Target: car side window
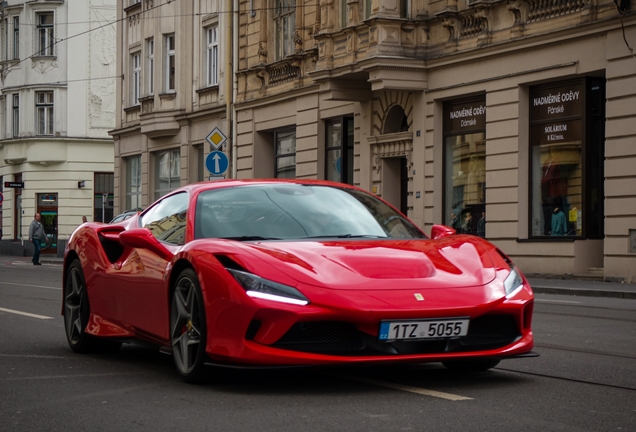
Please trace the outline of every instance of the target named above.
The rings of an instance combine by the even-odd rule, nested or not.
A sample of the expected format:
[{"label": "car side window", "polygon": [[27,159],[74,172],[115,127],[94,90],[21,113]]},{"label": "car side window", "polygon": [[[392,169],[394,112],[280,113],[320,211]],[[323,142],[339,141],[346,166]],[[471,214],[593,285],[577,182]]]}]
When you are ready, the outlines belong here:
[{"label": "car side window", "polygon": [[187,193],[184,192],[166,197],[158,203],[146,213],[142,216],[142,226],[149,229],[155,237],[159,240],[175,244],[185,244],[186,217],[189,198]]}]

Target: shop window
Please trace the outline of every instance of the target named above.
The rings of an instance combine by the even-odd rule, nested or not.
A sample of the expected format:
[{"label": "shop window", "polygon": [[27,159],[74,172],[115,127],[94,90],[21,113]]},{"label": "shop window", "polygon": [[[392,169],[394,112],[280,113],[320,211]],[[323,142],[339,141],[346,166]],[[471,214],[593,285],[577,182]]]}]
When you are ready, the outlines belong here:
[{"label": "shop window", "polygon": [[599,78],[588,78],[537,86],[530,88],[531,200],[530,210],[531,214],[530,237],[558,238],[566,237],[603,238],[603,181],[605,102],[605,81]]},{"label": "shop window", "polygon": [[156,155],[155,166],[155,199],[157,199],[180,186],[180,149],[173,149],[163,152],[161,152]]},{"label": "shop window", "polygon": [[337,119],[331,119],[326,121],[326,144],[325,149],[326,153],[325,162],[326,160],[325,179],[348,184],[353,184],[353,159],[354,135],[353,118],[349,117],[345,117]]},{"label": "shop window", "polygon": [[97,222],[108,222],[112,220],[114,215],[114,173],[94,173],[94,215],[93,220]]},{"label": "shop window", "polygon": [[142,183],[141,166],[141,156],[139,155],[126,158],[125,157],[126,180],[126,188],[125,192],[126,198],[125,210],[141,209],[141,201],[142,191],[141,187]]},{"label": "shop window", "polygon": [[276,148],[276,165],[275,174],[276,178],[296,178],[296,131],[294,130],[277,131],[275,134]]},{"label": "shop window", "polygon": [[485,223],[486,219],[485,208],[485,193],[486,189],[485,172],[486,141],[485,132],[486,108],[485,97],[474,98],[444,103],[444,222],[460,233],[473,234],[485,237]]}]

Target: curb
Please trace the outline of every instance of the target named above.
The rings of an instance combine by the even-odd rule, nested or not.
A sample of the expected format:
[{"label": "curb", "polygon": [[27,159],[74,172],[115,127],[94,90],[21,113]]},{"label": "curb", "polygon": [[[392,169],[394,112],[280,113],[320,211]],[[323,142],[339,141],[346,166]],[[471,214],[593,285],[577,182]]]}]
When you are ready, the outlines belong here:
[{"label": "curb", "polygon": [[600,297],[631,299],[636,299],[636,292],[626,291],[599,290],[591,289],[564,288],[550,287],[544,287],[531,285],[532,289],[535,293],[548,294],[570,295],[575,296]]}]

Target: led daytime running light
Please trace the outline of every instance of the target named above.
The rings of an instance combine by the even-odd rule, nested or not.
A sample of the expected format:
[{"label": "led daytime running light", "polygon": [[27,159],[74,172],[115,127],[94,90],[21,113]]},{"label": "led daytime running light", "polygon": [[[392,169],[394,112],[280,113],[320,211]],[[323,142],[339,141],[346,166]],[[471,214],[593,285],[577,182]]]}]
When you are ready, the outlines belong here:
[{"label": "led daytime running light", "polygon": [[522,288],[523,284],[523,280],[520,275],[515,266],[511,266],[511,270],[510,273],[504,282],[505,291],[507,297],[512,297],[518,291]]},{"label": "led daytime running light", "polygon": [[290,304],[299,305],[305,305],[309,304],[309,300],[300,292],[295,288],[272,281],[268,280],[247,272],[226,268],[230,273],[245,290],[247,295],[251,297]]}]

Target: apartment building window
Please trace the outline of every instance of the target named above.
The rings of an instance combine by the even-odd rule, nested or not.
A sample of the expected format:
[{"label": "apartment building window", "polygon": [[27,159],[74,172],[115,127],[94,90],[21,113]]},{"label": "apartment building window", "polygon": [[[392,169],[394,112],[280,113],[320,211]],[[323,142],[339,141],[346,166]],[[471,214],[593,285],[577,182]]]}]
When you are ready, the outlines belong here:
[{"label": "apartment building window", "polygon": [[180,186],[180,149],[172,149],[167,151],[161,152],[156,155],[155,166],[155,199],[157,199]]},{"label": "apartment building window", "polygon": [[372,11],[372,0],[364,0],[364,15],[365,19],[366,19],[370,18]]},{"label": "apartment building window", "polygon": [[53,91],[42,91],[40,92],[36,92],[36,126],[38,135],[53,135],[54,108],[53,97]]},{"label": "apartment building window", "polygon": [[110,172],[106,173],[102,173],[96,172],[94,175],[94,213],[93,220],[97,222],[102,222],[106,223],[112,220],[114,216],[114,173]]},{"label": "apartment building window", "polygon": [[147,63],[147,82],[148,94],[150,95],[154,94],[154,38],[151,38],[146,41]]},{"label": "apartment building window", "polygon": [[126,197],[125,210],[141,208],[142,187],[141,164],[141,156],[139,155],[126,158],[125,157],[126,180],[126,186],[125,193]]},{"label": "apartment building window", "polygon": [[206,29],[207,48],[206,55],[206,82],[207,86],[218,85],[218,58],[219,54],[218,33],[218,26],[214,26]]},{"label": "apartment building window", "polygon": [[484,237],[486,217],[485,210],[486,175],[485,171],[486,151],[485,127],[486,123],[486,105],[485,96],[475,98],[453,101],[444,104],[444,117],[443,121],[444,139],[444,211],[445,223],[461,233],[476,234]]},{"label": "apartment building window", "polygon": [[19,42],[20,40],[19,36],[20,28],[20,21],[18,16],[17,16],[13,18],[13,59],[16,60],[20,58]]},{"label": "apartment building window", "polygon": [[275,22],[276,54],[276,60],[281,60],[295,52],[294,38],[295,34],[295,15],[296,7],[295,0],[277,0],[274,18]]},{"label": "apartment building window", "polygon": [[3,62],[9,59],[9,24],[8,26],[9,19],[7,18],[2,21],[1,27],[2,31],[2,37],[3,43],[1,47],[1,58]]},{"label": "apartment building window", "polygon": [[588,78],[530,87],[530,114],[531,176],[530,237],[556,238],[566,236],[589,238],[602,238],[604,234],[603,186],[604,170],[605,79],[601,78]]},{"label": "apartment building window", "polygon": [[325,179],[348,184],[353,184],[353,145],[354,137],[353,118],[348,117],[337,119],[333,119],[326,121],[326,144],[325,148],[326,152],[326,159]]},{"label": "apartment building window", "polygon": [[275,133],[276,149],[276,161],[275,174],[276,178],[296,178],[296,132],[294,128],[293,130],[278,131]]},{"label": "apartment building window", "polygon": [[12,136],[15,138],[19,137],[19,132],[20,134],[19,127],[19,94],[13,94],[12,97]]},{"label": "apartment building window", "polygon": [[53,12],[44,12],[42,13],[37,13],[37,39],[38,47],[37,56],[54,56],[54,17]]},{"label": "apartment building window", "polygon": [[175,74],[176,70],[175,55],[175,35],[174,34],[170,35],[166,35],[165,38],[166,55],[165,57],[166,79],[165,84],[166,88],[166,92],[174,92],[176,88],[175,85]]},{"label": "apartment building window", "polygon": [[132,80],[131,84],[132,86],[131,91],[132,105],[138,105],[139,103],[141,80],[141,56],[139,52],[135,54],[131,55]]},{"label": "apartment building window", "polygon": [[345,28],[347,25],[347,17],[348,19],[347,12],[347,1],[349,0],[340,0],[340,12],[341,24],[341,28]]}]

